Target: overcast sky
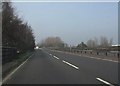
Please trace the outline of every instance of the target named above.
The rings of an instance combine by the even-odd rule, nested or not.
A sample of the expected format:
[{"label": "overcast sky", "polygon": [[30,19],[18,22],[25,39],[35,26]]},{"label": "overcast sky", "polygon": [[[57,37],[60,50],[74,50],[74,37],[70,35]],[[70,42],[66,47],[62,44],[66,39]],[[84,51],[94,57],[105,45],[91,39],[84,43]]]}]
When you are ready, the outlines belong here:
[{"label": "overcast sky", "polygon": [[113,43],[116,44],[117,44],[118,40],[118,7],[117,2],[14,2],[13,4],[16,9],[17,14],[25,20],[23,21],[26,21],[32,26],[36,41],[36,43],[40,42],[43,39],[50,36],[59,36],[65,42],[72,45],[75,45],[81,42],[81,41],[86,42],[88,39],[96,37],[99,38],[102,36],[104,36],[108,38],[108,39],[113,38]]}]

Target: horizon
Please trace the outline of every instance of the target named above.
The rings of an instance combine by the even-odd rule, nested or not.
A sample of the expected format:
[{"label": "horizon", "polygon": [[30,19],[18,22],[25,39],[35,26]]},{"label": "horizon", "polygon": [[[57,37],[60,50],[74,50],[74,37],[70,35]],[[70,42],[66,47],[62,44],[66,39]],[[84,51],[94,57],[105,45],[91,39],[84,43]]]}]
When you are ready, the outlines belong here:
[{"label": "horizon", "polygon": [[31,3],[23,2],[22,4],[17,2],[12,2],[13,6],[16,7],[16,11],[21,18],[28,22],[28,24],[32,27],[34,35],[35,35],[36,43],[38,43],[44,39],[50,36],[57,36],[61,38],[64,42],[70,45],[76,45],[80,43],[81,42],[85,42],[90,39],[94,39],[95,37],[99,39],[102,36],[104,36],[108,38],[109,39],[113,38],[113,44],[117,44],[118,42],[118,23],[117,25],[118,16],[117,7],[118,9],[117,2],[110,3],[108,2],[93,2],[95,3],[89,2],[84,2],[86,3],[78,2],[70,2],[72,3],[66,2],[61,2],[63,3],[55,2],[45,2]]}]

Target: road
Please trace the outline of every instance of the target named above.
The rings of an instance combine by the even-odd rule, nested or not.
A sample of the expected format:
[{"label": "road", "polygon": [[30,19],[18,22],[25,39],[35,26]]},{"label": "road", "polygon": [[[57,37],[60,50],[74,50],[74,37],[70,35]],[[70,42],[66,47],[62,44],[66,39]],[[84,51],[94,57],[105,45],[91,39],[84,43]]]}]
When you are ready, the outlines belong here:
[{"label": "road", "polygon": [[80,56],[68,54],[69,53],[56,52],[46,49],[37,49],[34,54],[19,68],[10,76],[4,82],[4,84],[108,84],[112,86],[111,84],[117,84],[118,82],[118,64],[117,62],[113,62],[107,61],[91,58]]}]

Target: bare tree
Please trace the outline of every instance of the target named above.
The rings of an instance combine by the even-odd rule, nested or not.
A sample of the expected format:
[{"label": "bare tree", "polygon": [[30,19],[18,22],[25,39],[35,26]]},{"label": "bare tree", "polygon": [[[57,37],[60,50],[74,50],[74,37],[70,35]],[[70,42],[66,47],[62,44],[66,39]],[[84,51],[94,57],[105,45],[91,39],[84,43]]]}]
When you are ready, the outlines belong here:
[{"label": "bare tree", "polygon": [[94,48],[97,48],[99,44],[98,43],[98,39],[95,37],[93,41],[94,41],[94,46],[93,44]]},{"label": "bare tree", "polygon": [[64,47],[64,43],[61,39],[60,37],[49,37],[44,40],[43,39],[40,45],[42,46],[49,47]]},{"label": "bare tree", "polygon": [[96,37],[93,39],[88,40],[87,43],[88,48],[93,49],[95,49],[99,47],[104,48],[106,48],[112,45],[113,39],[108,40],[108,38],[103,36],[101,36],[99,42],[98,39]]},{"label": "bare tree", "polygon": [[113,42],[113,41],[112,37],[109,42],[109,46],[112,46]]},{"label": "bare tree", "polygon": [[93,49],[95,46],[95,41],[93,39],[89,39],[87,42],[87,45],[89,49]]},{"label": "bare tree", "polygon": [[105,48],[109,46],[109,42],[107,38],[108,37],[103,37],[103,35],[100,39],[100,47]]}]

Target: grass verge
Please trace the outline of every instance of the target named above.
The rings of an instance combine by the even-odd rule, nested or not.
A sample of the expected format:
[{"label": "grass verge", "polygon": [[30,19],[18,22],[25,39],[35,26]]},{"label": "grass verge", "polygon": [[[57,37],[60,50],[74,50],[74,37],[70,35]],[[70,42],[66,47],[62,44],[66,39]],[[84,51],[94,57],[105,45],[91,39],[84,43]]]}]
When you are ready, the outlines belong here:
[{"label": "grass verge", "polygon": [[28,56],[31,56],[34,52],[35,51],[31,51],[18,55],[18,59],[16,59],[10,62],[3,65],[2,66],[2,79],[3,79],[9,74],[23,62],[28,58],[30,57]]}]

